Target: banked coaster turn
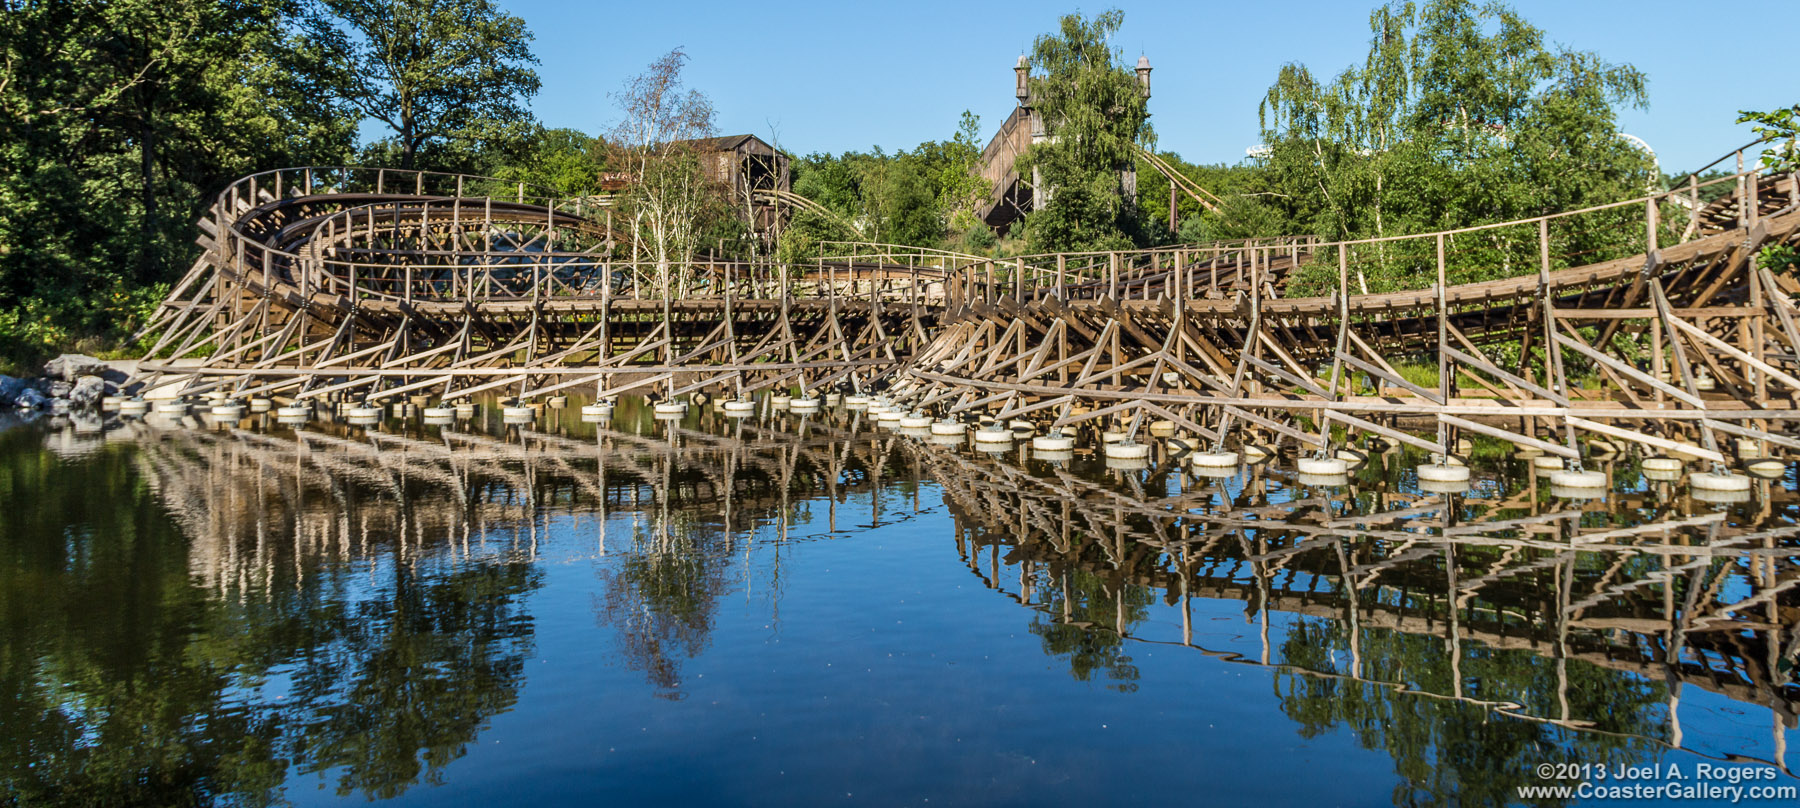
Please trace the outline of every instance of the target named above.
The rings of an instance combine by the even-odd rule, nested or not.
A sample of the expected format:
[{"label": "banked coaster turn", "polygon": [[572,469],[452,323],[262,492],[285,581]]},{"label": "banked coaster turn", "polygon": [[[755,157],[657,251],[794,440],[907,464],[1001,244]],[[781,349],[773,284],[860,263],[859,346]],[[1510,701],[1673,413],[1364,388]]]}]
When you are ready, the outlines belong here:
[{"label": "banked coaster turn", "polygon": [[924,341],[942,303],[942,272],[924,267],[785,267],[763,262],[630,263],[613,260],[612,216],[605,198],[560,199],[492,179],[389,169],[299,168],[253,174],[225,189],[200,224],[203,255],[171,293],[145,332],[158,334],[139,372],[153,386],[175,376],[185,396],[220,391],[234,396],[379,402],[421,396],[451,400],[511,392],[527,398],[573,389],[606,397],[632,392],[672,396],[723,385],[740,395],[776,385],[825,386],[856,375],[865,380],[886,376]]},{"label": "banked coaster turn", "polygon": [[[382,401],[510,394],[526,399],[573,390],[604,398],[635,391],[671,398],[711,388],[742,399],[758,390],[882,392],[899,408],[954,419],[1033,420],[1049,427],[1105,430],[1122,457],[1154,426],[1236,462],[1238,449],[1295,446],[1326,474],[1342,444],[1366,436],[1418,446],[1442,457],[1436,473],[1457,476],[1457,450],[1471,433],[1501,438],[1566,460],[1566,485],[1588,485],[1581,438],[1631,444],[1712,465],[1800,447],[1786,431],[1800,387],[1800,322],[1792,297],[1800,283],[1756,262],[1764,245],[1800,243],[1800,183],[1752,169],[1613,205],[1449,232],[1333,243],[1307,238],[1241,241],[1149,251],[992,259],[861,244],[805,267],[761,262],[631,263],[611,259],[615,236],[604,200],[530,197],[528,187],[469,177],[374,169],[291,169],[250,176],[226,189],[201,225],[204,254],[146,329],[159,334],[139,373],[164,394]],[[1626,230],[1631,256],[1589,263],[1578,236],[1596,229]],[[1429,282],[1409,291],[1368,294],[1364,268],[1395,265]],[[1331,295],[1293,296],[1310,279],[1336,274]],[[1742,479],[1713,474],[1708,484],[1736,487]],[[1492,278],[1450,285],[1451,276]]]}]

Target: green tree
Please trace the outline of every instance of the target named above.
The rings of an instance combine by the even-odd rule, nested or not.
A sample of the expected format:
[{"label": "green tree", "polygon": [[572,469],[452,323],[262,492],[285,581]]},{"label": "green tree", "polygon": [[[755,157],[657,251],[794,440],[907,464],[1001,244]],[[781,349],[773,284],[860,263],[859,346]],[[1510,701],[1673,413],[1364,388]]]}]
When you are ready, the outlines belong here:
[{"label": "green tree", "polygon": [[1764,138],[1769,145],[1762,156],[1762,163],[1770,172],[1791,172],[1800,170],[1800,103],[1790,107],[1775,109],[1767,112],[1751,111],[1740,111],[1737,123],[1751,123],[1753,131]]},{"label": "green tree", "polygon": [[312,36],[328,50],[321,84],[334,87],[339,96],[364,115],[384,123],[395,133],[401,167],[413,168],[419,151],[434,140],[449,138],[485,120],[526,122],[532,118],[524,103],[540,88],[539,78],[530,66],[538,63],[530,48],[532,37],[523,20],[502,11],[492,0],[314,0],[308,19]]},{"label": "green tree", "polygon": [[0,4],[0,182],[0,366],[30,365],[42,353],[65,347],[82,335],[117,336],[135,327],[135,316],[161,295],[155,287],[189,264],[195,255],[193,220],[220,186],[258,167],[342,161],[352,145],[356,118],[330,99],[318,99],[310,79],[322,51],[295,31],[293,11],[285,0],[122,0],[106,3],[8,1]]},{"label": "green tree", "polygon": [[[1260,120],[1270,152],[1263,165],[1268,204],[1281,211],[1295,232],[1311,232],[1332,238],[1356,238],[1444,230],[1578,209],[1641,195],[1655,180],[1648,157],[1619,135],[1618,110],[1646,103],[1644,74],[1629,65],[1609,63],[1595,53],[1546,44],[1546,35],[1504,4],[1460,0],[1382,5],[1371,14],[1368,56],[1327,83],[1301,64],[1284,65],[1260,107]],[[1453,243],[1453,280],[1469,281],[1535,270],[1536,233],[1487,232]],[[1612,210],[1560,223],[1552,254],[1587,261],[1631,252],[1637,233]],[[1367,256],[1363,286],[1371,291],[1420,285],[1432,271],[1429,244],[1401,242],[1381,244]],[[1301,277],[1301,291],[1321,292],[1336,270]]]},{"label": "green tree", "polygon": [[917,159],[909,156],[900,156],[886,162],[869,166],[873,178],[864,186],[874,189],[875,196],[870,207],[876,214],[876,232],[878,241],[913,246],[934,246],[942,240],[944,233],[944,222],[937,206],[937,199]]},{"label": "green tree", "polygon": [[991,185],[977,173],[982,150],[978,115],[966,110],[962,114],[956,133],[949,141],[923,143],[913,153],[923,164],[921,170],[927,174],[933,187],[936,206],[943,216],[945,226],[952,232],[962,232],[981,224],[976,214],[991,192]]},{"label": "green tree", "polygon": [[1115,8],[1088,19],[1077,13],[1061,17],[1057,34],[1040,36],[1033,45],[1030,100],[1044,121],[1048,140],[1033,145],[1022,158],[1021,171],[1037,171],[1051,198],[1044,208],[1027,218],[1026,227],[1035,248],[1047,250],[1102,249],[1125,247],[1139,230],[1135,206],[1127,204],[1120,173],[1134,164],[1138,147],[1153,144],[1145,92],[1110,40],[1123,22],[1124,14]]},{"label": "green tree", "polygon": [[609,170],[612,163],[609,144],[603,138],[589,135],[575,129],[535,127],[522,139],[517,153],[481,172],[508,181],[532,183],[553,190],[561,196],[570,197],[594,194],[600,190],[600,176]]},{"label": "green tree", "polygon": [[629,225],[634,259],[653,263],[659,285],[685,273],[703,244],[709,221],[726,214],[729,190],[707,173],[702,164],[701,141],[714,135],[715,112],[705,94],[686,87],[681,72],[688,57],[677,48],[654,61],[645,72],[630,78],[613,97],[623,115],[610,137],[618,149],[617,160],[632,176],[632,185],[622,197],[621,209]]}]

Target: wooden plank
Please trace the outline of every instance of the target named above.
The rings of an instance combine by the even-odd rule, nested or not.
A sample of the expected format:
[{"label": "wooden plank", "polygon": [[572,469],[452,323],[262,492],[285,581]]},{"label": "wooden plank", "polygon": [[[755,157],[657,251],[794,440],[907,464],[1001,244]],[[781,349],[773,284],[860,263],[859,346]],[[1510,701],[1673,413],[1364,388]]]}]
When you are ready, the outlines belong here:
[{"label": "wooden plank", "polygon": [[1439,393],[1412,383],[1397,375],[1345,352],[1336,352],[1336,357],[1345,363],[1411,391],[1432,402],[1440,405],[1445,403],[1443,396]]},{"label": "wooden plank", "polygon": [[1248,361],[1259,369],[1324,398],[1330,398],[1330,393],[1315,383],[1298,376],[1279,366],[1261,359],[1252,355],[1245,355]]},{"label": "wooden plank", "polygon": [[1765,373],[1796,391],[1800,391],[1800,380],[1715,337],[1709,333],[1678,318],[1670,317],[1668,322],[1717,350]]},{"label": "wooden plank", "polygon": [[1534,382],[1504,370],[1481,359],[1446,345],[1443,349],[1444,353],[1464,365],[1469,366],[1500,379],[1516,387],[1535,393],[1560,404],[1567,405],[1569,399]]},{"label": "wooden plank", "polygon": [[1701,423],[1712,429],[1743,438],[1768,442],[1780,446],[1792,449],[1800,449],[1800,441],[1793,438],[1771,434],[1765,431],[1749,428],[1712,419],[1702,419]]},{"label": "wooden plank", "polygon": [[1563,334],[1559,333],[1553,335],[1558,344],[1573,349],[1596,362],[1605,365],[1611,369],[1696,407],[1707,406],[1702,399],[1682,389],[1661,381],[1623,362],[1613,358]]},{"label": "wooden plank", "polygon": [[1269,418],[1254,413],[1241,407],[1227,406],[1223,409],[1234,416],[1259,425],[1295,439],[1297,441],[1322,448],[1326,448],[1327,442],[1323,437],[1297,429]]},{"label": "wooden plank", "polygon": [[1581,429],[1670,451],[1677,451],[1717,463],[1725,463],[1725,458],[1719,453],[1690,444],[1650,435],[1635,431],[1599,423],[1579,417],[1570,416],[1565,419],[1568,425]]}]

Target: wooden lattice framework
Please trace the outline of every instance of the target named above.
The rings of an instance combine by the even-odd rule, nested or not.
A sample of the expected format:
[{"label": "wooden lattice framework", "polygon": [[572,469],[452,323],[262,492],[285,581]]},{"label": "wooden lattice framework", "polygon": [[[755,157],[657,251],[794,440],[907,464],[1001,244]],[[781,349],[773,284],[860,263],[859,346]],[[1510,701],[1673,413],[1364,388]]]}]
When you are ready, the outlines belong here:
[{"label": "wooden lattice framework", "polygon": [[[765,388],[879,388],[925,412],[1042,420],[1055,427],[1103,425],[1137,436],[1147,421],[1163,421],[1221,447],[1256,440],[1327,453],[1333,441],[1368,434],[1451,455],[1465,433],[1487,434],[1581,463],[1583,434],[1724,463],[1732,441],[1743,456],[1800,448],[1782,427],[1800,414],[1800,318],[1792,299],[1800,283],[1756,262],[1762,246],[1800,241],[1800,183],[1742,165],[1735,175],[1595,208],[1439,233],[1334,243],[1308,237],[1219,243],[1150,251],[992,258],[866,245],[839,245],[842,256],[801,266],[735,261],[656,266],[614,261],[607,213],[586,201],[533,196],[527,186],[462,176],[375,169],[295,169],[252,175],[228,188],[201,223],[203,255],[151,323],[159,336],[140,369],[152,386],[179,377],[187,394],[222,389],[238,395],[462,398],[501,391],[527,398],[560,391],[674,395],[711,388],[741,397]],[[1412,291],[1369,293],[1359,267],[1394,252],[1435,250],[1435,285],[1426,266]],[[1635,230],[1636,255],[1591,263],[1556,246],[1594,225]],[[1450,268],[1467,266],[1469,244],[1535,245],[1535,266],[1507,266],[1502,252],[1477,281],[1450,285]],[[1294,297],[1300,275],[1336,265],[1335,291]],[[1437,368],[1430,380],[1400,370],[1407,361]],[[1592,373],[1598,385],[1571,385],[1573,366]]]}]

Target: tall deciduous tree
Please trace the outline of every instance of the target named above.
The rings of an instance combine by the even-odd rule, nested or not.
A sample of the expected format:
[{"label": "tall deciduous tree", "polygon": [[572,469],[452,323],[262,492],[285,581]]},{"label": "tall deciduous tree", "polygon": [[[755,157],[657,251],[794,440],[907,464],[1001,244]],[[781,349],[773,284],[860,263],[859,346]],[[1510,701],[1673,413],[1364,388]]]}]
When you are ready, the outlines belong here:
[{"label": "tall deciduous tree", "polygon": [[926,162],[934,187],[937,205],[944,217],[945,223],[952,232],[960,233],[981,225],[977,213],[991,191],[991,184],[980,176],[978,171],[983,145],[980,139],[979,116],[966,109],[962,114],[955,135],[947,142],[922,144],[917,151]]},{"label": "tall deciduous tree", "polygon": [[[1617,117],[1620,108],[1646,104],[1645,75],[1629,65],[1609,63],[1596,54],[1547,44],[1545,34],[1506,5],[1462,0],[1382,5],[1371,14],[1368,57],[1326,83],[1301,64],[1283,66],[1259,109],[1269,153],[1264,165],[1269,203],[1287,215],[1290,232],[1313,232],[1335,238],[1400,235],[1526,218],[1625,199],[1642,193],[1654,177],[1648,157],[1620,134]],[[1642,232],[1607,219],[1616,213],[1601,213],[1560,227],[1555,255],[1592,258],[1630,248],[1629,239]],[[1463,267],[1451,266],[1450,273],[1468,281],[1534,269],[1536,241],[1496,232],[1472,237],[1490,242]],[[1378,245],[1363,288],[1417,287],[1424,271],[1422,256],[1398,254],[1421,245],[1405,242]]]},{"label": "tall deciduous tree", "polygon": [[1022,160],[1022,171],[1035,169],[1050,192],[1050,203],[1027,219],[1027,229],[1036,248],[1061,250],[1128,246],[1137,226],[1135,206],[1127,204],[1120,172],[1134,163],[1137,149],[1155,141],[1148,121],[1147,96],[1111,40],[1123,23],[1124,15],[1115,8],[1088,19],[1078,13],[1061,17],[1058,33],[1038,37],[1031,52],[1034,77],[1030,86],[1030,99],[1045,123],[1047,141],[1033,145]]},{"label": "tall deciduous tree", "polygon": [[653,262],[659,285],[670,281],[675,273],[686,272],[700,246],[708,215],[722,200],[719,186],[709,178],[701,163],[702,139],[714,136],[714,109],[705,94],[685,87],[681,72],[688,58],[682,50],[676,48],[653,62],[644,73],[630,79],[613,96],[623,116],[609,138],[620,151],[620,162],[634,177],[622,204],[629,218],[635,260]]},{"label": "tall deciduous tree", "polygon": [[394,133],[403,167],[413,167],[419,151],[432,141],[448,138],[483,121],[518,122],[532,118],[524,103],[539,90],[540,80],[531,66],[538,63],[529,46],[533,37],[522,19],[505,13],[491,0],[315,0],[308,18],[312,34],[330,53],[327,76],[341,96],[365,116],[385,123]]},{"label": "tall deciduous tree", "polygon": [[350,148],[356,122],[337,105],[315,96],[303,76],[320,51],[294,33],[292,4],[286,0],[117,0],[106,3],[0,0],[0,367],[30,364],[34,354],[70,347],[82,335],[107,336],[133,328],[132,315],[158,295],[155,287],[194,259],[194,217],[224,183],[255,168],[341,160]]}]

